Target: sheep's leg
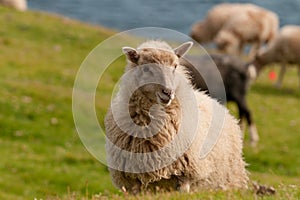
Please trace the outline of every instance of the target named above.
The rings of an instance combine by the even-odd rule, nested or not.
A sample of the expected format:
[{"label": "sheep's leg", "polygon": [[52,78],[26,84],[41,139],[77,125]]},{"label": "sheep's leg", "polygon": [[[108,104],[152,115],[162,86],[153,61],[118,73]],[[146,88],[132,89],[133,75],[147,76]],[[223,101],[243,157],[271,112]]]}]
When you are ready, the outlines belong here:
[{"label": "sheep's leg", "polygon": [[246,103],[243,103],[243,97],[240,95],[234,95],[236,96],[234,101],[237,103],[239,115],[239,119],[240,119],[239,123],[241,130],[241,137],[244,138],[245,126],[243,122],[243,119],[246,118],[247,108],[247,107]]},{"label": "sheep's leg", "polygon": [[114,185],[115,185],[120,188],[123,193],[125,194],[129,193],[133,194],[137,194],[140,192],[142,185],[140,181],[136,179],[132,179],[125,176],[125,173],[117,170],[111,169],[110,168],[110,172]]},{"label": "sheep's leg", "polygon": [[244,52],[244,44],[242,41],[238,46],[238,50],[237,54],[238,56],[242,56]]},{"label": "sheep's leg", "polygon": [[177,189],[181,192],[184,192],[189,193],[190,191],[190,184],[189,180],[188,180],[184,178],[179,178],[178,176],[178,185]]},{"label": "sheep's leg", "polygon": [[253,44],[252,47],[251,46],[250,50],[248,54],[248,58],[250,59],[254,58],[254,57],[256,54],[256,48]]},{"label": "sheep's leg", "polygon": [[239,124],[241,131],[241,138],[244,139],[245,131],[245,124],[243,119],[245,115],[244,114],[238,105],[239,116],[239,120],[240,118]]},{"label": "sheep's leg", "polygon": [[298,67],[298,80],[299,78],[298,82],[299,80],[299,90],[300,88],[300,64]]},{"label": "sheep's leg", "polygon": [[254,123],[253,122],[250,126],[249,124],[249,128],[250,142],[251,146],[254,147],[256,146],[258,141],[259,141],[259,136],[257,130],[257,129]]},{"label": "sheep's leg", "polygon": [[188,182],[183,183],[182,186],[181,184],[179,188],[180,192],[184,192],[189,193],[190,191],[190,183]]},{"label": "sheep's leg", "polygon": [[261,43],[257,42],[259,43],[254,43],[251,48],[248,55],[249,58],[252,59],[254,58],[258,51],[260,46],[261,46]]},{"label": "sheep's leg", "polygon": [[280,88],[282,85],[283,77],[286,71],[286,65],[284,62],[281,66],[280,73],[277,81],[275,85],[275,87]]},{"label": "sheep's leg", "polygon": [[254,123],[253,122],[252,115],[249,109],[245,99],[245,96],[242,97],[236,99],[240,99],[236,101],[238,105],[240,119],[242,119],[244,116],[246,119],[249,127],[249,131],[250,141],[251,146],[255,147],[257,143],[259,140],[259,135],[258,135],[256,127]]},{"label": "sheep's leg", "polygon": [[239,116],[240,118],[239,125],[241,129],[241,135],[242,139],[244,139],[245,131],[245,126],[242,120],[241,116]]}]

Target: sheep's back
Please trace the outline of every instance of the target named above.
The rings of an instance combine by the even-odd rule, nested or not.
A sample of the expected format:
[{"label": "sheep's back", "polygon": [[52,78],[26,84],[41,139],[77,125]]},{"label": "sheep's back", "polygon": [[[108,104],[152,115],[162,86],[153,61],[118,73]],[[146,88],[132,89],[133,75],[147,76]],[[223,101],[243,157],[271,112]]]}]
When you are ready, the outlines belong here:
[{"label": "sheep's back", "polygon": [[300,64],[300,45],[299,47],[300,41],[300,26],[288,25],[283,27],[282,27],[279,33],[275,39],[266,50],[264,50],[263,56],[268,57],[269,61],[270,60],[281,62],[285,62],[293,64]]},{"label": "sheep's back", "polygon": [[27,8],[27,1],[25,0],[0,0],[0,4],[4,5],[5,6],[13,8],[21,11],[25,11]]},{"label": "sheep's back", "polygon": [[[196,188],[219,188],[223,189],[236,188],[247,188],[248,176],[245,167],[246,164],[242,157],[242,149],[243,145],[240,128],[236,119],[230,115],[227,109],[211,98],[201,92],[196,92],[197,97],[199,104],[199,116],[200,120],[198,128],[199,137],[193,146],[194,150],[200,152],[205,138],[217,133],[218,139],[213,147],[206,157],[199,159],[199,166],[202,166],[201,170],[209,171],[209,179],[199,179],[194,186]],[[213,123],[219,124],[221,128],[219,129],[211,128],[209,127],[217,125]],[[203,133],[203,130],[209,130],[211,132]],[[224,116],[220,119],[218,119],[219,116]],[[214,117],[216,121],[212,122]],[[217,109],[219,113],[216,112]]]}]

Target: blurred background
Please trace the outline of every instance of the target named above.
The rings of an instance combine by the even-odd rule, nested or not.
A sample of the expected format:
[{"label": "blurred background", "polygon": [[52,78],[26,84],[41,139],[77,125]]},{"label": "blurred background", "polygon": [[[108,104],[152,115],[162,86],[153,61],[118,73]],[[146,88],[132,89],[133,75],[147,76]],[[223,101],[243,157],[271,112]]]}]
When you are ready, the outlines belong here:
[{"label": "blurred background", "polygon": [[208,10],[217,4],[226,2],[237,3],[252,3],[263,7],[277,13],[280,19],[280,25],[292,24],[299,25],[300,22],[298,14],[300,9],[300,0],[277,1],[271,0],[252,0],[248,1],[244,0],[240,1],[234,0],[227,1],[215,0],[163,0],[142,1],[136,0],[113,0],[115,1],[107,0],[56,0],[54,4],[53,1],[28,0],[28,5],[30,9],[39,10],[58,13],[69,17],[78,19],[87,22],[95,24],[100,24],[107,27],[119,30],[125,30],[140,27],[145,27],[149,26],[169,28],[187,34],[189,33],[191,25],[197,21],[204,18]]}]

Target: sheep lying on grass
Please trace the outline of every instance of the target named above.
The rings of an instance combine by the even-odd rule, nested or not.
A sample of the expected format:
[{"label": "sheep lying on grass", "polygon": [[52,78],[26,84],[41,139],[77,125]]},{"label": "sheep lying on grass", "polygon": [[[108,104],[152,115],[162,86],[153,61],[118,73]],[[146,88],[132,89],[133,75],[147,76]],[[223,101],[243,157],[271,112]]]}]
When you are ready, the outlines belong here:
[{"label": "sheep lying on grass", "polygon": [[191,190],[247,188],[248,176],[242,156],[242,146],[241,131],[236,120],[228,112],[225,107],[205,94],[194,89],[190,82],[189,77],[186,73],[183,66],[179,65],[179,57],[183,56],[191,46],[191,42],[184,44],[173,50],[167,43],[159,41],[149,41],[142,44],[136,49],[124,46],[123,51],[127,57],[128,61],[126,72],[121,80],[119,91],[114,99],[105,119],[105,124],[107,140],[106,147],[107,159],[111,176],[114,184],[125,192],[136,193],[146,190],[154,190],[158,188],[165,190],[178,190],[187,192]]},{"label": "sheep lying on grass", "polygon": [[27,9],[27,1],[25,0],[0,0],[0,5],[2,5],[13,8],[17,10],[24,11]]},{"label": "sheep lying on grass", "polygon": [[[192,82],[196,88],[202,91],[208,91],[211,97],[218,99],[220,102],[225,103],[224,96],[228,102],[232,101],[236,103],[238,107],[239,112],[239,116],[241,120],[246,119],[249,127],[249,132],[251,144],[253,147],[258,143],[259,138],[255,124],[252,118],[251,112],[247,105],[246,96],[251,79],[252,80],[256,78],[256,69],[251,65],[249,65],[237,57],[228,55],[213,55],[209,56],[187,56],[186,59],[181,59],[181,65],[187,66]],[[220,91],[222,87],[224,87],[226,95],[222,96],[223,95]],[[219,73],[222,79],[223,80],[217,81],[218,77]],[[216,64],[217,70],[213,65]],[[208,86],[209,83],[210,89]]]},{"label": "sheep lying on grass", "polygon": [[215,41],[219,49],[231,54],[239,54],[242,52],[243,48],[246,43],[252,43],[254,45],[250,52],[250,56],[254,56],[256,52],[261,45],[270,41],[275,37],[278,27],[278,18],[276,14],[272,12],[252,4],[224,3],[216,6],[211,9],[204,20],[194,24],[190,35],[193,39],[202,44]]},{"label": "sheep lying on grass", "polygon": [[300,89],[300,26],[288,25],[283,27],[282,27],[279,33],[273,42],[265,49],[259,52],[255,59],[253,63],[259,71],[267,64],[276,63],[282,63],[279,77],[276,83],[276,87],[281,87],[284,74],[286,70],[286,64],[294,64],[298,66],[299,86]]}]

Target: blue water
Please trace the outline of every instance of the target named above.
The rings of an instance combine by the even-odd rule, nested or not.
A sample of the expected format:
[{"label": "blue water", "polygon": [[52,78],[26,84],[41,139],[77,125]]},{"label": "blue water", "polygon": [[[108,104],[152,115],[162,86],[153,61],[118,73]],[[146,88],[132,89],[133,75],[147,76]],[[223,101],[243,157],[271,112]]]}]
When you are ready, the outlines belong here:
[{"label": "blue water", "polygon": [[124,0],[42,0],[28,0],[28,5],[30,9],[39,10],[58,13],[66,16],[90,23],[102,25],[119,30],[126,30],[139,27],[145,27],[149,26],[169,28],[187,34],[189,31],[192,24],[204,17],[208,9],[219,3],[226,2],[246,2],[253,3],[273,11],[279,15],[281,26],[287,24],[295,24],[300,25],[300,0],[262,0],[242,1],[200,0]]}]

